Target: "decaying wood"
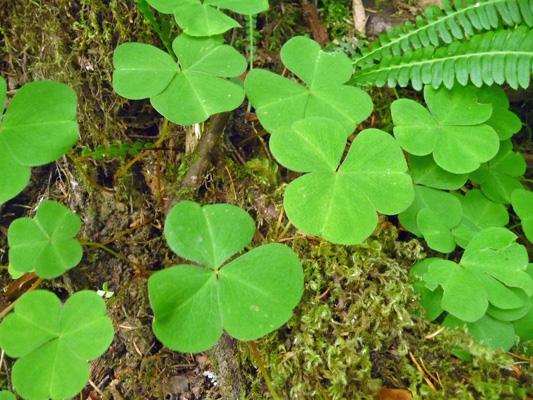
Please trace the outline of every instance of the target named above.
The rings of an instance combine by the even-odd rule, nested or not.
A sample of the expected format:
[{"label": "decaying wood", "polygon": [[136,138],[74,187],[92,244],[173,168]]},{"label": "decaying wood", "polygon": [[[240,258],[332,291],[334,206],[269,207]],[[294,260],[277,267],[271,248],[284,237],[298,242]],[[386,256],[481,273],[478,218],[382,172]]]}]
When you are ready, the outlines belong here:
[{"label": "decaying wood", "polygon": [[329,40],[329,38],[326,27],[320,23],[318,13],[317,7],[313,4],[303,0],[302,9],[304,18],[315,41],[319,43],[323,47]]}]

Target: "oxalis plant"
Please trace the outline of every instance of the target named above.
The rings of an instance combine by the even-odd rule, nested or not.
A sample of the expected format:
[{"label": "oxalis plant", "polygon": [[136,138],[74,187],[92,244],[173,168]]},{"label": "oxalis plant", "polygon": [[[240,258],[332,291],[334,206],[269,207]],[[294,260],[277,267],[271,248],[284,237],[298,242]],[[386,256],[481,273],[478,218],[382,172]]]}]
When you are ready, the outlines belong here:
[{"label": "oxalis plant", "polygon": [[[173,14],[182,32],[171,41],[157,28],[167,51],[142,43],[123,43],[114,52],[113,88],[126,99],[147,99],[167,121],[188,126],[239,107],[246,96],[264,128],[270,133],[270,151],[281,166],[303,174],[286,185],[283,206],[292,224],[301,231],[338,244],[351,245],[364,241],[386,215],[398,215],[402,227],[421,239],[435,252],[452,255],[428,258],[412,267],[411,275],[427,317],[451,329],[467,329],[474,338],[495,349],[509,350],[516,342],[533,340],[533,272],[526,250],[509,227],[510,215],[519,219],[527,239],[533,239],[533,193],[526,189],[524,157],[513,151],[512,136],[521,129],[521,121],[509,109],[509,100],[499,85],[528,87],[532,64],[533,1],[524,0],[444,1],[442,10],[432,6],[413,23],[395,28],[351,59],[341,51],[326,52],[312,39],[297,36],[284,43],[280,58],[290,74],[287,78],[266,70],[252,69],[243,82],[236,78],[246,71],[247,61],[237,50],[224,42],[224,33],[240,25],[224,11],[244,14],[247,21],[268,8],[267,0],[139,0],[140,10]],[[158,271],[148,279],[149,300],[154,314],[153,331],[166,347],[180,352],[199,352],[211,348],[225,331],[235,339],[251,341],[276,330],[289,320],[304,291],[302,267],[297,255],[287,246],[275,243],[247,249],[256,228],[253,219],[239,207],[223,204],[203,205],[186,201],[172,207],[165,220],[164,235],[171,250],[189,262]],[[103,354],[114,336],[103,298],[88,290],[76,293],[63,303],[51,292],[39,290],[23,294],[0,326],[0,347],[16,361],[12,370],[13,388],[24,399],[68,398],[80,391],[90,377],[87,362]],[[1,167],[0,204],[16,196],[28,182],[31,167],[55,161],[73,146],[77,137],[75,93],[64,85],[45,81],[26,84],[13,96],[0,126]],[[10,270],[12,274],[33,273],[41,279],[54,279],[80,263],[83,243],[74,238],[80,228],[80,220],[72,211],[53,201],[42,201],[33,217],[14,220],[8,231]],[[394,130],[358,129],[373,110],[372,101],[364,85],[407,86],[423,91],[425,105],[410,99],[397,99],[391,107]],[[7,96],[5,81],[0,78],[0,100],[4,104]],[[122,152],[134,154],[140,146],[122,147]],[[278,397],[267,379],[273,398]],[[0,398],[14,398],[2,391]]]}]

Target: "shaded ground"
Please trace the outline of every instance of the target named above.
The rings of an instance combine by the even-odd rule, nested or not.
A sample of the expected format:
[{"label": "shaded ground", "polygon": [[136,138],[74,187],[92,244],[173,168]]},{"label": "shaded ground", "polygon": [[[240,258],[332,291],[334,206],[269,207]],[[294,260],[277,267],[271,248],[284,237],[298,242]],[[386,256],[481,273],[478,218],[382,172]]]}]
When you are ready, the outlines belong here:
[{"label": "shaded ground", "polygon": [[[382,386],[406,388],[426,399],[474,398],[491,399],[524,397],[525,389],[532,386],[531,371],[519,356],[494,353],[474,343],[462,332],[431,334],[439,329],[418,316],[416,299],[406,278],[410,266],[425,255],[421,243],[397,232],[393,221],[382,220],[374,236],[359,246],[338,246],[300,235],[281,218],[283,184],[295,176],[272,162],[259,126],[249,121],[244,107],[232,113],[227,127],[197,184],[183,190],[182,182],[195,160],[195,133],[173,125],[169,139],[114,181],[114,177],[133,157],[106,157],[101,161],[80,158],[81,171],[66,157],[54,164],[32,170],[32,181],[23,193],[0,209],[0,265],[7,265],[6,230],[13,219],[26,215],[43,198],[52,198],[73,208],[83,220],[80,240],[105,243],[127,261],[97,249],[86,251],[81,264],[63,277],[40,285],[64,298],[81,289],[99,290],[106,283],[115,294],[107,310],[115,325],[115,338],[109,350],[91,365],[91,380],[81,396],[85,399],[165,399],[270,398],[248,344],[225,339],[210,353],[190,355],[167,351],[151,333],[152,316],[147,297],[146,280],[150,272],[182,262],[168,248],[162,236],[165,208],[171,202],[189,198],[204,203],[228,202],[244,208],[256,219],[258,230],[253,244],[278,240],[296,249],[305,265],[305,295],[288,325],[256,342],[279,394],[286,399],[373,399]],[[78,93],[80,140],[72,154],[79,157],[83,148],[122,142],[156,142],[163,121],[146,101],[126,101],[111,91],[112,50],[126,40],[160,45],[157,35],[138,13],[133,0],[28,1],[0,0],[0,69],[11,94],[24,83],[40,79],[51,79],[69,84]],[[258,45],[257,66],[281,71],[278,54],[280,46],[292,35],[316,33],[316,22],[326,27],[333,36],[351,36],[351,1],[324,1],[319,4],[318,21],[305,17],[300,1],[271,1],[272,10],[258,21],[262,37]],[[417,7],[383,2],[369,5],[373,30],[397,23]],[[389,127],[388,106],[394,98],[391,90],[374,90],[375,112],[371,120],[376,127]],[[469,346],[475,356],[470,364],[452,357],[449,349],[453,345]],[[9,372],[12,361],[5,358],[0,367],[0,389],[10,389]],[[4,304],[19,296],[6,273],[1,279],[2,286],[13,291],[12,298],[3,298]],[[239,31],[231,40],[241,49],[245,47]],[[85,174],[109,191],[98,190],[86,179]]]}]

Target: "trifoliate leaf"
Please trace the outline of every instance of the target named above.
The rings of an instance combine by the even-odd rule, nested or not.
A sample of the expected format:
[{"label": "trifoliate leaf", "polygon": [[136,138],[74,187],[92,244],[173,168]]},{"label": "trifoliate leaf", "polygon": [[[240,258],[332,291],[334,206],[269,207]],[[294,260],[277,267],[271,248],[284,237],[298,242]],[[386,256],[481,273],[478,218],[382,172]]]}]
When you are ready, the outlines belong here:
[{"label": "trifoliate leaf", "polygon": [[179,59],[180,66],[168,54],[152,46],[138,43],[124,43],[115,50],[114,59],[113,88],[122,96],[133,99],[149,98],[155,109],[172,122],[182,125],[190,125],[204,121],[213,114],[233,110],[241,104],[244,98],[244,90],[237,85],[223,78],[236,77],[246,70],[246,59],[232,47],[224,44],[221,35],[205,38],[196,38],[183,34],[174,39],[173,49]]},{"label": "trifoliate leaf", "polygon": [[[252,240],[255,230],[254,220],[249,214],[234,206],[226,204],[208,205],[202,207],[196,202],[184,201],[177,204],[168,215],[165,226],[165,237],[171,249],[177,254],[187,259],[200,263],[213,269],[217,268],[230,257],[243,249]],[[239,229],[229,230],[228,227],[234,225]]]},{"label": "trifoliate leaf", "polygon": [[346,143],[346,133],[342,125],[333,120],[317,117],[310,117],[296,122],[290,127],[281,128],[277,133],[271,136],[269,144],[272,153],[278,162],[287,168],[299,172],[326,172],[336,170],[343,154]]},{"label": "trifoliate leaf", "polygon": [[509,101],[503,89],[497,85],[490,86],[483,86],[477,90],[476,94],[480,103],[492,104],[493,111],[491,116],[485,123],[493,128],[496,132],[501,140],[509,139],[522,128],[522,124],[519,117],[509,110]]},{"label": "trifoliate leaf", "polygon": [[73,236],[77,234],[81,225],[81,219],[66,207],[53,201],[48,200],[41,203],[34,218],[18,218],[9,226],[8,234],[10,267],[19,272],[27,272],[34,271],[40,278],[51,279],[59,276],[79,263],[82,257],[82,246]]},{"label": "trifoliate leaf", "polygon": [[459,319],[468,322],[474,322],[481,318],[486,312],[490,303],[499,308],[516,308],[523,305],[523,299],[512,292],[513,288],[521,288],[529,297],[533,292],[533,280],[525,271],[528,264],[527,250],[522,246],[515,243],[516,235],[503,228],[487,228],[476,235],[467,246],[459,264],[446,260],[436,260],[429,265],[428,271],[423,277],[429,290],[434,290],[439,286],[443,287],[444,293],[441,304],[442,308]]},{"label": "trifoliate leaf", "polygon": [[423,156],[420,157],[409,154],[408,156],[408,160],[413,181],[417,184],[443,190],[455,190],[461,188],[466,182],[468,178],[468,174],[454,174],[445,170],[438,166],[431,155]]},{"label": "trifoliate leaf", "polygon": [[456,244],[450,228],[447,219],[441,215],[428,208],[423,208],[417,215],[417,226],[428,245],[431,249],[444,253],[451,253],[455,248]]},{"label": "trifoliate leaf", "polygon": [[150,5],[160,12],[170,14],[174,12],[177,24],[188,34],[192,36],[211,36],[221,34],[232,28],[241,26],[236,21],[217,9],[227,9],[236,13],[247,15],[255,15],[268,9],[268,0],[204,0],[203,2],[200,0],[146,0]]},{"label": "trifoliate leaf", "polygon": [[[47,81],[40,81],[27,84],[20,88],[13,97],[3,118],[0,128],[0,171],[0,203],[6,202],[22,191],[29,181],[30,175],[30,167],[43,165],[58,159],[74,145],[78,137],[78,127],[75,120],[76,114],[76,96],[73,90],[66,85],[60,83]],[[4,79],[0,77],[0,101],[3,107],[6,97],[6,87]]]},{"label": "trifoliate leaf", "polygon": [[455,195],[460,200],[463,212],[461,222],[452,231],[458,245],[465,248],[473,237],[482,230],[489,227],[504,227],[509,221],[509,216],[506,208],[501,204],[495,203],[487,198],[481,191],[476,189],[468,191],[465,196]]},{"label": "trifoliate leaf", "polygon": [[500,321],[487,315],[474,322],[465,323],[449,314],[443,322],[443,325],[450,329],[456,329],[465,326],[473,339],[490,347],[495,351],[501,349],[506,352],[514,345],[515,335],[513,324],[509,322]]},{"label": "trifoliate leaf", "polygon": [[[445,223],[449,230],[455,227],[461,219],[462,211],[460,202],[451,194],[443,191],[417,185],[414,187],[415,197],[413,202],[409,208],[403,212],[399,214],[399,220],[403,227],[417,236],[422,237],[423,235],[418,224],[418,215],[420,211],[427,208],[439,216],[439,220]],[[426,223],[426,230],[429,228]]]},{"label": "trifoliate leaf", "polygon": [[269,71],[254,69],[248,73],[245,83],[245,89],[250,101],[255,108],[260,122],[267,131],[273,132],[282,127],[289,127],[298,120],[309,117],[324,117],[336,120],[343,125],[347,135],[351,134],[357,125],[368,117],[372,110],[372,103],[370,97],[360,89],[351,86],[343,85],[350,79],[352,72],[352,64],[349,58],[343,53],[327,53],[321,50],[319,44],[309,38],[301,37],[295,37],[286,42],[281,51],[281,58],[287,68],[304,81],[307,87],[302,86],[289,79],[281,77]]},{"label": "trifoliate leaf", "polygon": [[533,242],[533,193],[529,191],[522,189],[518,189],[513,191],[511,197],[512,205],[515,212],[521,220],[522,228],[526,236],[530,242]]},{"label": "trifoliate leaf", "polygon": [[[401,150],[394,139],[387,133],[374,129],[365,130],[356,137],[345,160],[338,169],[336,163],[345,145],[340,140],[339,126],[332,121],[324,120],[323,127],[331,126],[326,133],[335,132],[332,140],[312,127],[313,124],[300,123],[296,124],[299,133],[295,134],[289,130],[281,130],[273,135],[273,140],[279,141],[274,148],[276,152],[282,151],[281,156],[282,161],[288,160],[287,150],[281,150],[283,139],[290,136],[290,143],[298,148],[328,149],[323,158],[325,162],[317,163],[307,159],[307,154],[294,153],[290,160],[292,165],[308,171],[312,166],[314,170],[290,183],[286,190],[284,203],[287,216],[297,228],[307,233],[320,236],[335,243],[348,244],[356,244],[368,237],[373,231],[377,223],[377,211],[386,214],[394,214],[408,207],[413,198],[413,190],[411,178],[407,174],[407,166]],[[305,134],[304,128],[309,130],[309,135]],[[339,146],[334,148],[328,146]]]},{"label": "trifoliate leaf", "polygon": [[392,103],[391,108],[394,125],[394,133],[401,146],[408,152],[417,156],[424,156],[432,153],[435,161],[444,170],[457,174],[469,173],[479,168],[480,164],[489,160],[495,156],[499,148],[499,138],[493,128],[483,123],[489,119],[492,113],[492,105],[478,103],[474,87],[455,86],[451,91],[443,87],[437,90],[426,85],[424,92],[425,98],[429,111],[421,105],[413,100],[401,99]]},{"label": "trifoliate leaf", "polygon": [[106,307],[102,298],[92,291],[79,291],[69,298],[62,308],[60,301],[53,293],[40,290],[24,294],[17,303],[13,312],[6,317],[0,326],[0,346],[10,357],[19,358],[15,363],[12,370],[12,379],[15,390],[25,399],[64,399],[74,396],[83,389],[89,377],[89,368],[87,361],[99,357],[111,343],[113,336],[113,326],[106,313]]},{"label": "trifoliate leaf", "polygon": [[159,340],[169,348],[184,352],[199,352],[207,350],[217,342],[224,328],[233,337],[243,340],[252,340],[271,332],[287,322],[303,293],[303,276],[302,267],[296,254],[289,248],[280,244],[268,244],[257,248],[223,266],[223,262],[240,250],[251,240],[255,229],[252,219],[246,212],[234,206],[220,204],[201,207],[195,203],[185,202],[177,205],[170,213],[165,225],[165,235],[172,249],[181,256],[204,264],[210,268],[187,265],[180,265],[157,272],[150,277],[148,287],[151,306],[154,312],[153,330]]},{"label": "trifoliate leaf", "polygon": [[499,153],[491,160],[469,175],[470,179],[475,183],[480,184],[481,190],[486,197],[497,203],[507,204],[511,203],[511,195],[514,190],[518,189],[522,189],[522,184],[515,178],[523,175],[526,170],[526,164],[522,154],[512,152],[512,144],[510,140],[501,141]]}]

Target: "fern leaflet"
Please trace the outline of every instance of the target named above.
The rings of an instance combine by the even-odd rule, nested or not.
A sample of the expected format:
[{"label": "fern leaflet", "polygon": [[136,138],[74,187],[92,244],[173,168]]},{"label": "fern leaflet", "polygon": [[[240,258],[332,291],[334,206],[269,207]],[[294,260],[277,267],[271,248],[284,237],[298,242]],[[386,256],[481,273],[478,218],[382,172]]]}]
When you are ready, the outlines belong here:
[{"label": "fern leaflet", "polygon": [[350,83],[357,85],[369,85],[373,84],[380,86],[387,84],[392,88],[398,84],[404,88],[411,82],[415,90],[421,90],[424,85],[431,85],[437,89],[442,83],[449,89],[457,82],[462,85],[466,85],[470,80],[477,88],[485,84],[490,85],[494,83],[501,84],[506,81],[514,90],[519,87],[528,88],[533,62],[533,31],[525,26],[520,26],[515,29],[504,29],[494,32],[490,31],[483,34],[473,36],[470,41],[460,42],[453,42],[447,47],[440,47],[436,48],[432,46],[407,51],[402,55],[386,55],[379,64],[356,71]]},{"label": "fern leaflet", "polygon": [[415,25],[409,21],[404,24],[388,30],[386,34],[380,35],[379,42],[372,42],[368,48],[363,48],[360,55],[354,60],[354,67],[364,68],[375,61],[387,56],[395,56],[411,50],[416,50],[430,46],[439,47],[457,40],[467,39],[480,32],[498,29],[501,25],[512,26],[518,23],[533,27],[533,0],[466,0],[465,5],[462,0],[442,0],[443,10],[436,6],[427,7],[424,11],[425,17],[418,15],[415,20]]}]

